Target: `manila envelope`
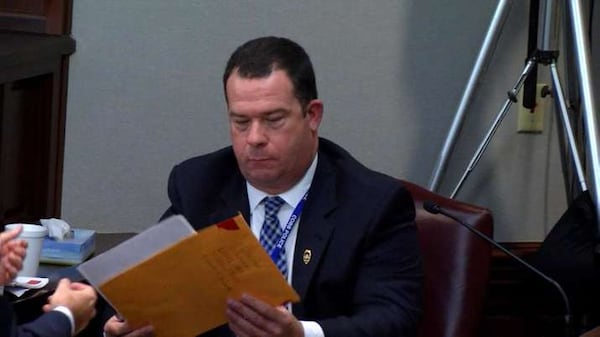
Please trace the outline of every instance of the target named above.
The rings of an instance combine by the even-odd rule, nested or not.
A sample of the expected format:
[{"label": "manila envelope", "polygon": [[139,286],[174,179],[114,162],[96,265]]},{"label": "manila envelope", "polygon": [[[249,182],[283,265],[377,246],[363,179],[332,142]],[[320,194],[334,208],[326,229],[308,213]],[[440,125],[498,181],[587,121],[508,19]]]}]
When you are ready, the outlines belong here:
[{"label": "manila envelope", "polygon": [[153,325],[156,337],[193,337],[227,322],[225,314],[227,297],[239,299],[243,292],[254,296],[274,306],[299,301],[299,296],[286,281],[261,245],[252,233],[241,214],[222,222],[203,229],[124,271],[100,285],[100,289],[110,302],[132,327],[140,327],[147,324]]}]

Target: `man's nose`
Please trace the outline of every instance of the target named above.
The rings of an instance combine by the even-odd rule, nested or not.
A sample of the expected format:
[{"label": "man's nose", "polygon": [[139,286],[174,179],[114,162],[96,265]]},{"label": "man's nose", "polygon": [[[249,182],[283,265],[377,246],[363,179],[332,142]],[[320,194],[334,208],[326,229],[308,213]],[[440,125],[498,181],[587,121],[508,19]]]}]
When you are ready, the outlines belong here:
[{"label": "man's nose", "polygon": [[258,121],[255,121],[251,123],[249,131],[247,135],[247,142],[250,144],[255,146],[258,145],[266,143],[267,138],[266,133],[266,131],[263,125]]}]

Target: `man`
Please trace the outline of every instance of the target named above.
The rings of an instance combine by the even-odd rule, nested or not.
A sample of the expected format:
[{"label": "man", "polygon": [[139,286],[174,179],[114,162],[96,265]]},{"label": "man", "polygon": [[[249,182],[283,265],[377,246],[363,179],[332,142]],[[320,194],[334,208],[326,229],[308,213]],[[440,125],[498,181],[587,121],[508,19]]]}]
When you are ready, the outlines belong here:
[{"label": "man", "polygon": [[[291,311],[284,307],[272,307],[248,294],[237,300],[230,299],[227,304],[228,324],[208,332],[205,336],[315,336],[338,337],[367,336],[415,336],[420,309],[422,276],[414,221],[414,206],[410,195],[397,180],[364,167],[339,146],[317,135],[323,112],[323,103],[318,99],[313,69],[309,58],[301,47],[288,39],[272,37],[254,39],[239,47],[232,55],[226,67],[223,82],[230,124],[231,147],[185,161],[173,169],[169,181],[169,196],[172,204],[163,217],[182,213],[196,229],[215,223],[240,211],[250,222],[253,232],[263,242],[263,227],[273,221],[269,212],[275,207],[267,197],[278,196],[284,200],[277,217],[279,230],[289,234],[281,254],[268,250],[277,265],[281,260],[284,274],[301,297],[301,302],[291,305]],[[131,331],[129,326],[113,317],[104,325],[107,336],[151,336],[151,327]]]},{"label": "man", "polygon": [[[48,302],[43,308],[45,313],[33,322],[21,325],[16,328],[15,324],[12,309],[4,297],[0,295],[0,336],[15,337],[68,337],[73,336],[82,330],[95,315],[96,294],[92,287],[81,283],[71,282],[67,279],[61,279],[53,295],[48,298]],[[8,285],[21,268],[27,245],[25,241],[16,239],[22,229],[21,227],[0,233],[0,285]]]}]

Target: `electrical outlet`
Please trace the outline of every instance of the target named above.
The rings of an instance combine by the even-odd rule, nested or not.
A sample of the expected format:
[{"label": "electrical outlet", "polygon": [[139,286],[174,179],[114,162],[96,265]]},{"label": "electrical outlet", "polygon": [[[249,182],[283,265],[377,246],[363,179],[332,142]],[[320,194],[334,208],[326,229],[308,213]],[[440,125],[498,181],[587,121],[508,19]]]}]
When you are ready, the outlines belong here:
[{"label": "electrical outlet", "polygon": [[547,89],[547,84],[539,83],[536,86],[536,97],[535,101],[536,103],[534,109],[528,109],[522,106],[522,96],[523,92],[521,89],[519,101],[517,133],[542,133],[544,125],[544,117],[550,96],[542,97],[542,92]]}]

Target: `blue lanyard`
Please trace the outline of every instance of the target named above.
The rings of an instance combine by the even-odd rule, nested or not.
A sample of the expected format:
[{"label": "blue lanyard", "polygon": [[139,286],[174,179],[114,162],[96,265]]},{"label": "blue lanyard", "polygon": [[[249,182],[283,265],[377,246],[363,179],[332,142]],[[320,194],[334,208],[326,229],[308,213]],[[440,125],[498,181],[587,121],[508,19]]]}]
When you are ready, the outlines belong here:
[{"label": "blue lanyard", "polygon": [[295,208],[286,225],[282,233],[280,238],[278,239],[277,243],[272,250],[269,255],[273,261],[277,261],[281,251],[285,244],[294,226],[297,222],[303,209],[306,200],[308,195],[307,191]]}]

